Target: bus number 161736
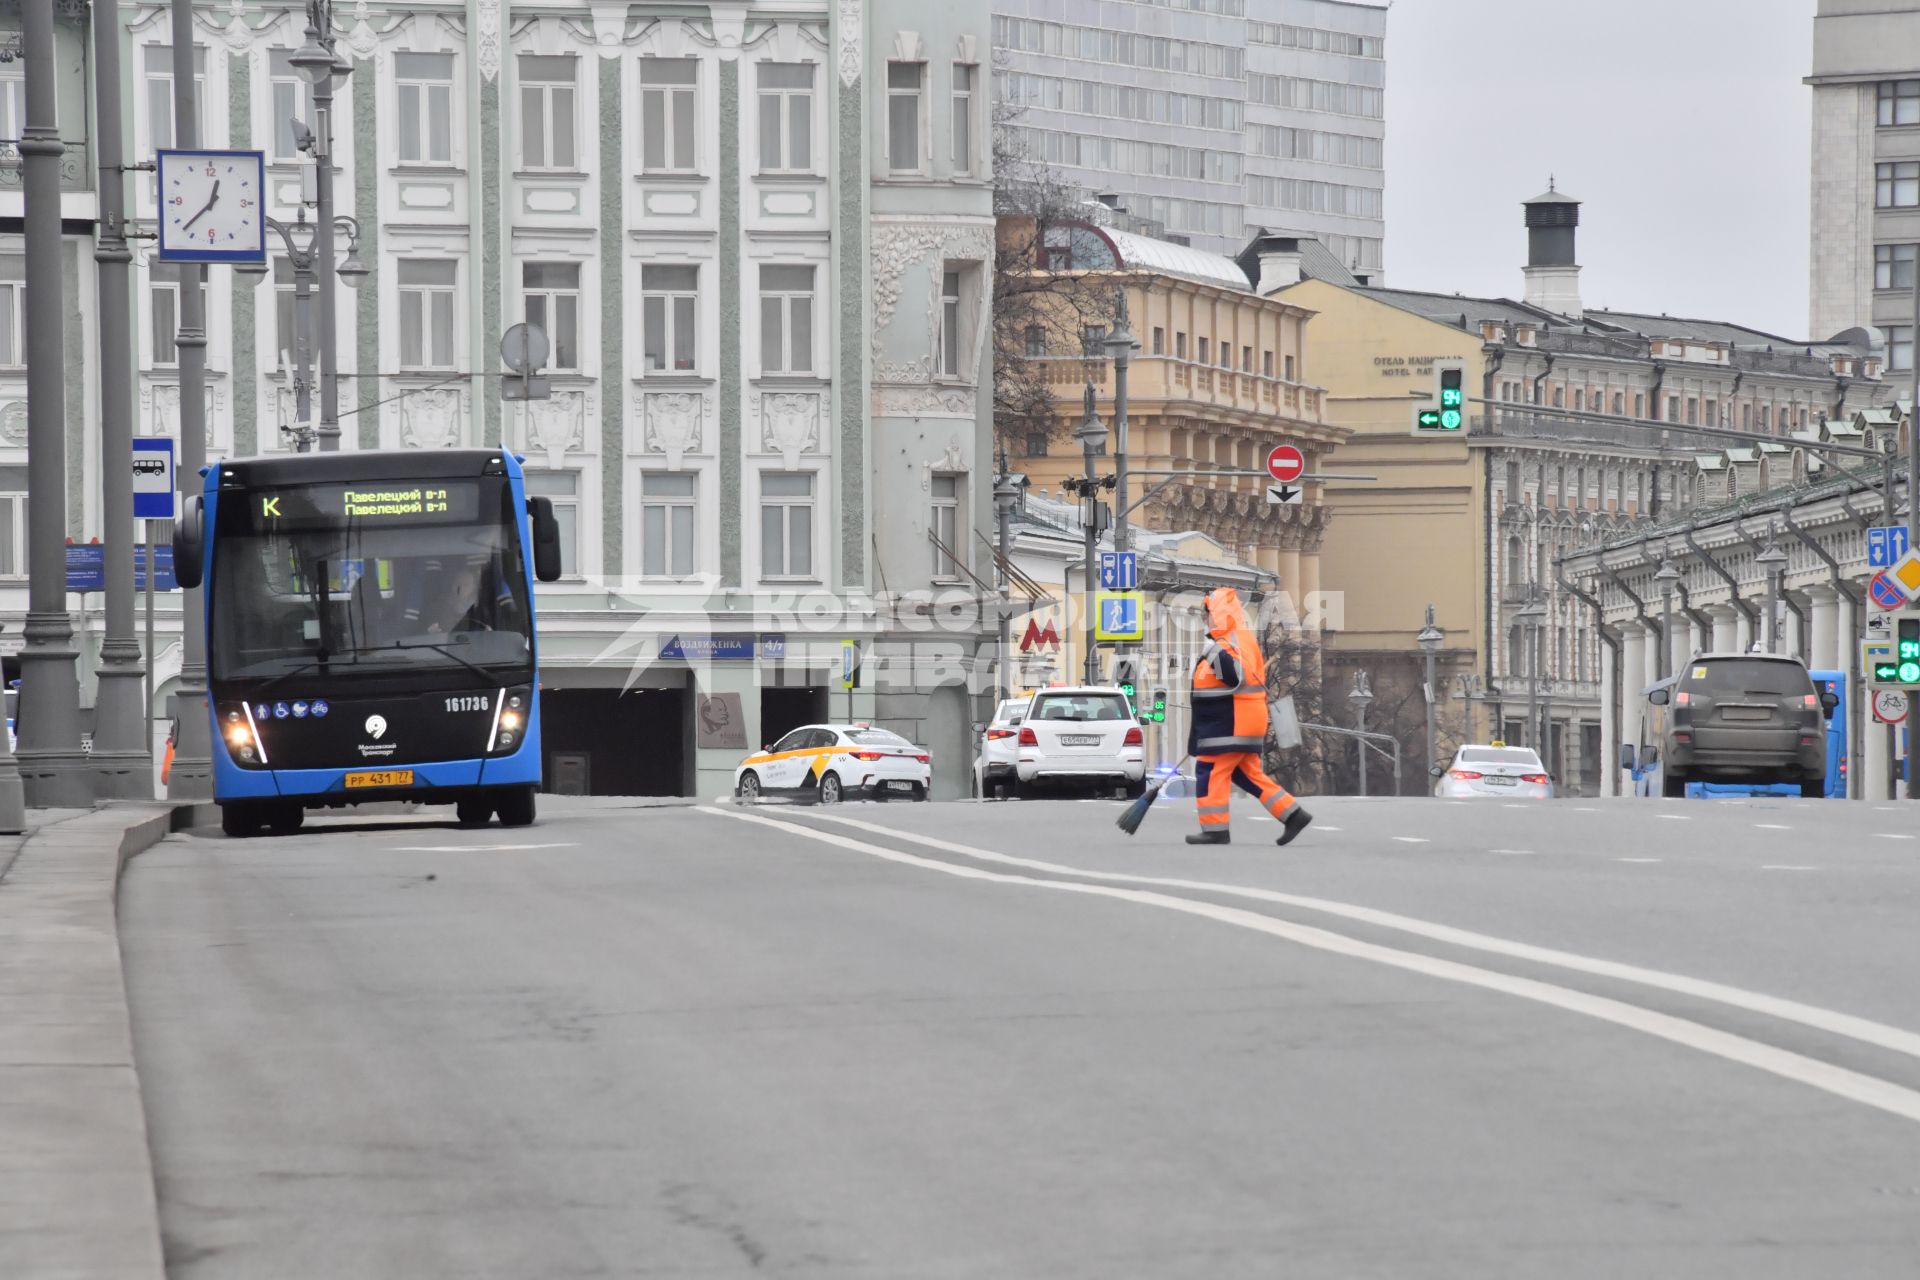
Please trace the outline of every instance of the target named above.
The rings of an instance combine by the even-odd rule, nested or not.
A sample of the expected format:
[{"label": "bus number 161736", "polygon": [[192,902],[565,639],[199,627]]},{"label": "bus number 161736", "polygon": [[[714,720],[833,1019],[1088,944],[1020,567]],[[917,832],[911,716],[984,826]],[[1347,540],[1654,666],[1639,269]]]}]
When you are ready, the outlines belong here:
[{"label": "bus number 161736", "polygon": [[491,708],[490,696],[485,695],[456,695],[445,698],[445,710],[450,713],[459,712],[488,712]]}]

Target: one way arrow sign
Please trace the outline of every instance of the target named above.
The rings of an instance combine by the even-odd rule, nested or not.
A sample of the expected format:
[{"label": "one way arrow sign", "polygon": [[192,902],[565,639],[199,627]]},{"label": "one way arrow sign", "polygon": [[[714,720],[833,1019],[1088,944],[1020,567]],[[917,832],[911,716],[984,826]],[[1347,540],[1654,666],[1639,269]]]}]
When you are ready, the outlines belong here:
[{"label": "one way arrow sign", "polygon": [[1266,486],[1266,500],[1269,505],[1298,505],[1303,503],[1305,491],[1304,486],[1280,483]]}]

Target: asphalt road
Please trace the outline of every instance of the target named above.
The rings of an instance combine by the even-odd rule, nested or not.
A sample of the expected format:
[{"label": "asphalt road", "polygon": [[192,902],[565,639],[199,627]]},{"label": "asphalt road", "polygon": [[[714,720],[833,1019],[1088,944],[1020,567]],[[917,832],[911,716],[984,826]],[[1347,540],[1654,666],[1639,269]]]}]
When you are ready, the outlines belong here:
[{"label": "asphalt road", "polygon": [[172,1276],[202,1278],[737,1276],[1064,1278],[1914,1276],[1920,1256],[1920,828],[1909,810],[1805,801],[1475,803],[1330,800],[1297,845],[1273,849],[1274,823],[1237,809],[1231,848],[1189,850],[1190,802],[1169,802],[1132,841],[1113,830],[1113,802],[659,808],[549,802],[535,828],[470,832],[431,822],[320,824],[295,838],[230,842],[208,831],[174,837],[133,862],[120,893],[123,942]]}]

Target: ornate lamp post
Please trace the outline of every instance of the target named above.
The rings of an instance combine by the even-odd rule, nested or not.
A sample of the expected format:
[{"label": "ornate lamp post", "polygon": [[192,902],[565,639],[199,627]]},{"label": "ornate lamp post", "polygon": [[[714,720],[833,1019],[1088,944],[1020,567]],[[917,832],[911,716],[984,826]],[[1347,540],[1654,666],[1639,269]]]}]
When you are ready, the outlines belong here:
[{"label": "ornate lamp post", "polygon": [[1353,688],[1346,697],[1354,709],[1357,730],[1362,735],[1357,741],[1359,764],[1359,795],[1364,798],[1368,792],[1368,772],[1366,728],[1366,712],[1374,697],[1371,691],[1369,674],[1364,671],[1355,671]]},{"label": "ornate lamp post", "polygon": [[1085,463],[1086,535],[1084,575],[1084,637],[1085,641],[1084,678],[1090,685],[1097,681],[1096,625],[1095,594],[1098,529],[1098,480],[1096,474],[1096,460],[1107,441],[1107,428],[1096,415],[1094,386],[1089,381],[1084,392],[1084,417],[1073,437],[1082,444]]},{"label": "ornate lamp post", "polygon": [[[271,218],[264,219],[268,228],[279,236],[293,274],[295,290],[293,323],[294,357],[295,426],[280,428],[291,435],[299,452],[310,452],[316,439],[324,440],[325,419],[319,432],[312,425],[311,400],[313,347],[310,302],[320,255],[318,225],[306,221],[304,206],[295,222],[286,224]],[[336,215],[333,226],[347,238],[347,253],[332,272],[354,287],[370,272],[357,255],[360,226],[351,216]],[[266,264],[242,264],[234,270],[257,277],[267,274]],[[321,348],[324,353],[329,338],[324,329],[328,309],[323,306]],[[323,362],[322,379],[324,385],[326,368]],[[323,416],[326,408],[323,384]]]},{"label": "ornate lamp post", "polygon": [[1436,681],[1436,661],[1438,653],[1445,643],[1446,634],[1435,622],[1435,607],[1430,604],[1426,607],[1425,624],[1416,637],[1416,641],[1423,653],[1425,661],[1425,689],[1424,694],[1426,709],[1425,730],[1426,766],[1430,771],[1435,765],[1436,740],[1435,701],[1437,696]]}]

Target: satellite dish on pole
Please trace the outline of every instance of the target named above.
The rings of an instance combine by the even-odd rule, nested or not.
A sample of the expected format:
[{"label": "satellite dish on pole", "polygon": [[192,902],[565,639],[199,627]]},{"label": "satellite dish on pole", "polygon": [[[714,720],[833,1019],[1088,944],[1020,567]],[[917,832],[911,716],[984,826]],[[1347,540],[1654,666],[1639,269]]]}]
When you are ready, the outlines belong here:
[{"label": "satellite dish on pole", "polygon": [[511,326],[505,333],[500,344],[500,352],[504,365],[518,376],[529,377],[545,366],[550,353],[549,339],[542,328],[522,322]]}]

